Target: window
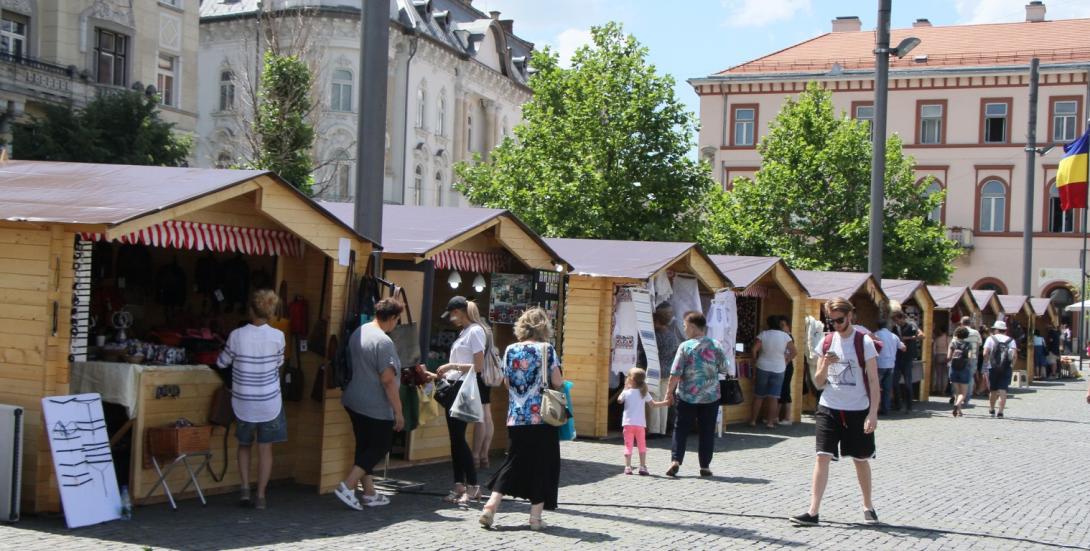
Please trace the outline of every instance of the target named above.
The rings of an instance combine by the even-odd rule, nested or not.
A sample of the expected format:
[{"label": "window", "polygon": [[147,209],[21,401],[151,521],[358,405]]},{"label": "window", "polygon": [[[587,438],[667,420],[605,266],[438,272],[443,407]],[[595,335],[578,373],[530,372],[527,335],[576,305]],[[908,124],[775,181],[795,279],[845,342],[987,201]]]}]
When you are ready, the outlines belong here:
[{"label": "window", "polygon": [[96,81],[100,84],[123,86],[127,86],[127,54],[128,36],[101,29],[96,29],[94,50],[96,73]]},{"label": "window", "polygon": [[984,104],[984,143],[1007,143],[1008,116],[1009,106],[1007,103],[990,102]]},{"label": "window", "polygon": [[1074,100],[1065,100],[1052,102],[1052,142],[1069,142],[1074,140],[1077,134],[1078,120],[1078,102]]},{"label": "window", "polygon": [[925,104],[920,106],[919,111],[920,123],[920,130],[919,143],[924,144],[942,144],[944,136],[943,131],[944,107],[942,104]]},{"label": "window", "polygon": [[417,90],[416,121],[416,128],[424,128],[425,124],[426,106],[425,102],[426,96],[424,90],[421,88]]},{"label": "window", "polygon": [[438,104],[436,123],[436,134],[440,136],[445,136],[446,103],[445,98],[440,98]]},{"label": "window", "polygon": [[420,206],[422,198],[421,194],[423,183],[423,166],[417,165],[414,172],[413,204]]},{"label": "window", "polygon": [[873,137],[873,129],[874,109],[873,104],[863,104],[861,105],[855,105],[853,115],[856,120],[866,122],[867,124],[869,136]]},{"label": "window", "polygon": [[177,106],[176,88],[177,62],[177,57],[161,54],[160,53],[158,62],[157,79],[157,87],[159,94],[159,99],[161,104],[169,106]]},{"label": "window", "polygon": [[755,135],[756,107],[740,107],[736,106],[733,111],[732,145],[739,147],[750,147],[754,145]]},{"label": "window", "polygon": [[436,171],[434,178],[435,178],[435,206],[442,206],[443,202],[442,197],[444,191],[443,186],[443,175],[442,171]]},{"label": "window", "polygon": [[[941,203],[933,209],[928,215],[928,219],[937,222],[942,223],[942,214],[943,206]],[[927,187],[926,193],[928,196],[943,191],[941,186],[936,180]]]},{"label": "window", "polygon": [[232,111],[235,107],[235,92],[234,75],[232,71],[228,70],[223,70],[220,75],[220,88],[219,111]]},{"label": "window", "polygon": [[1049,187],[1048,210],[1048,224],[1047,231],[1053,233],[1071,233],[1075,231],[1075,210],[1062,211],[1060,198],[1058,189],[1054,182]]},{"label": "window", "polygon": [[1006,202],[1006,186],[998,180],[989,180],[981,187],[979,230],[983,232],[1005,232]]},{"label": "window", "polygon": [[334,200],[341,201],[351,199],[354,191],[351,185],[351,170],[350,157],[347,151],[340,149],[335,152],[330,158],[333,166],[333,170],[327,191],[323,194]]},{"label": "window", "polygon": [[7,12],[3,12],[0,16],[0,54],[7,54],[17,59],[28,55],[27,45],[28,21],[26,17]]},{"label": "window", "polygon": [[352,112],[352,75],[351,71],[343,69],[337,69],[333,71],[332,93],[330,107],[331,111]]}]

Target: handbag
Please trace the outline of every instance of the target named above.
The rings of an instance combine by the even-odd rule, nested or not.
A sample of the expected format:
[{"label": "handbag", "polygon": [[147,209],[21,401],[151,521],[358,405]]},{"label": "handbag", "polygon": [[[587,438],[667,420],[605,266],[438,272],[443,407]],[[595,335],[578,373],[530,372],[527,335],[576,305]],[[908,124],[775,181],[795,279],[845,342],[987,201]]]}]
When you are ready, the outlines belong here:
[{"label": "handbag", "polygon": [[418,420],[419,426],[423,426],[431,420],[443,416],[439,409],[439,404],[435,397],[435,389],[436,385],[426,385],[415,388],[416,393],[417,391],[419,405]]},{"label": "handbag", "polygon": [[719,401],[720,405],[739,405],[744,403],[745,399],[739,381],[735,378],[729,377],[720,381],[720,388],[721,396]]},{"label": "handbag", "polygon": [[230,427],[235,421],[232,403],[232,395],[230,389],[224,384],[213,393],[210,411],[207,420],[209,424],[224,427],[223,459],[224,463],[218,474],[209,467],[209,473],[215,482],[222,482],[229,464],[229,439]]},{"label": "handbag", "polygon": [[463,382],[462,379],[452,383],[444,378],[440,378],[437,382],[434,394],[434,399],[445,409],[449,411],[451,409]]},{"label": "handbag", "polygon": [[463,378],[464,381],[459,390],[452,406],[449,410],[451,417],[461,420],[467,423],[474,423],[481,422],[484,416],[479,387],[477,381],[476,372],[474,368],[470,369]]},{"label": "handbag", "polygon": [[504,383],[505,377],[504,372],[505,366],[498,353],[495,346],[492,332],[488,328],[481,324],[485,331],[486,337],[486,347],[484,353],[484,360],[481,375],[482,379],[487,386],[492,387],[496,387],[500,386]]},{"label": "handbag", "polygon": [[420,358],[419,325],[413,319],[404,288],[399,287],[394,294],[399,295],[405,307],[404,312],[408,319],[408,323],[400,322],[388,335],[394,343],[397,351],[401,367],[414,366],[420,364]]},{"label": "handbag", "polygon": [[567,397],[562,391],[551,389],[548,380],[549,356],[549,347],[548,343],[543,343],[540,348],[542,383],[542,396],[540,412],[541,418],[546,424],[556,427],[564,425],[570,416]]}]

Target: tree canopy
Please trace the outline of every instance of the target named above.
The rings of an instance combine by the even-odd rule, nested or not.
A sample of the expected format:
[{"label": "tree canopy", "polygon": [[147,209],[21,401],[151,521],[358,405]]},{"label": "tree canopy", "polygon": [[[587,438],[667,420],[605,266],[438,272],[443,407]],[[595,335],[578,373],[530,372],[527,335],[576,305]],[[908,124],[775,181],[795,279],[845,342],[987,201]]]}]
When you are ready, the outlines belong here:
[{"label": "tree canopy", "polygon": [[[835,116],[830,94],[813,83],[796,99],[788,99],[758,146],[763,161],[754,178],[735,179],[732,189],[712,205],[714,222],[703,235],[706,246],[712,251],[739,254],[782,256],[793,268],[866,272],[868,246],[871,143],[868,123]],[[885,186],[883,277],[921,279],[932,283],[947,282],[958,250],[955,242],[947,238],[942,222],[929,219],[927,215],[941,204],[943,192],[928,194],[931,178],[917,182],[914,173],[915,160],[903,154],[901,139],[895,134],[887,139]]]},{"label": "tree canopy", "polygon": [[313,76],[307,64],[295,55],[279,55],[270,51],[265,53],[258,93],[258,100],[253,128],[257,143],[254,168],[273,171],[291,184],[309,195],[313,183],[311,151],[315,138],[315,130],[307,119],[313,106],[310,96]]},{"label": "tree canopy", "polygon": [[181,166],[185,164],[191,144],[190,138],[173,132],[174,125],[159,118],[156,98],[134,91],[119,91],[98,96],[81,109],[60,105],[49,105],[42,116],[33,116],[27,121],[16,123],[13,129],[13,152],[18,159],[140,165]]},{"label": "tree canopy", "polygon": [[687,155],[694,146],[695,119],[674,96],[674,79],[660,74],[647,61],[647,51],[616,22],[592,29],[593,42],[576,50],[569,69],[562,67],[556,54],[548,49],[533,53],[532,66],[536,72],[528,81],[534,97],[522,107],[523,122],[514,129],[514,135],[494,149],[486,163],[480,159],[455,167],[460,180],[456,187],[475,205],[510,209],[539,233],[547,236],[637,240],[695,241],[703,223],[708,194],[717,192],[706,168]]}]

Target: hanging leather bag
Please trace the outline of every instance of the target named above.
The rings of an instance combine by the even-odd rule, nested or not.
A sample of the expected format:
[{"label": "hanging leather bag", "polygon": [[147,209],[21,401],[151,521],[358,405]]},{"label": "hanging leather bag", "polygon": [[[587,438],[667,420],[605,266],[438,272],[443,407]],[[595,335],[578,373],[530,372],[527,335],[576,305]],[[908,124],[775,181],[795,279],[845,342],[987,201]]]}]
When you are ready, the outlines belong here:
[{"label": "hanging leather bag", "polygon": [[404,305],[403,313],[409,321],[399,323],[388,335],[394,343],[400,360],[400,365],[404,368],[418,365],[420,361],[419,325],[414,321],[404,288],[398,287],[394,295],[400,299]]}]

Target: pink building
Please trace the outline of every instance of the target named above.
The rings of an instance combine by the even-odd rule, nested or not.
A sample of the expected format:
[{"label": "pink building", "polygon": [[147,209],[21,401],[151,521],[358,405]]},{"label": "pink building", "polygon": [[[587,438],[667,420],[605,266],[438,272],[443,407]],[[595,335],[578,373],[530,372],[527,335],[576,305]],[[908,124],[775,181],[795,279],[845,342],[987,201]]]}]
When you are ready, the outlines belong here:
[{"label": "pink building", "polygon": [[[906,153],[916,158],[918,177],[934,176],[934,188],[948,191],[944,205],[933,213],[964,246],[964,253],[956,262],[953,284],[1020,294],[1023,219],[1026,197],[1025,135],[1028,124],[1029,60],[1036,55],[1041,61],[1037,131],[1038,145],[1070,141],[1084,132],[1090,67],[1090,19],[1047,21],[1043,2],[1026,5],[1026,22],[936,27],[921,18],[909,29],[892,30],[892,45],[911,35],[923,42],[903,59],[891,58],[888,131],[902,136]],[[862,120],[873,117],[874,31],[863,31],[858,17],[839,17],[832,22],[832,31],[766,56],[690,82],[700,97],[700,155],[713,165],[716,178],[728,188],[736,177],[753,175],[762,162],[755,147],[787,96],[797,95],[813,80],[830,90],[837,111]],[[1070,302],[1079,285],[1080,220],[1073,213],[1061,214],[1054,182],[1062,148],[1058,147],[1044,156],[1037,156],[1034,215],[1033,294]]]}]

